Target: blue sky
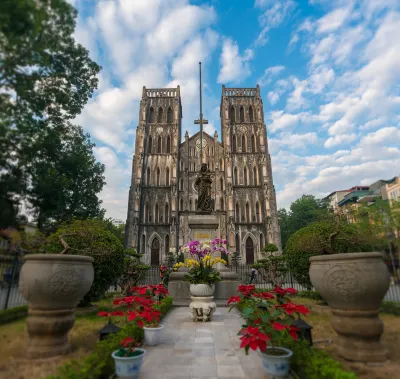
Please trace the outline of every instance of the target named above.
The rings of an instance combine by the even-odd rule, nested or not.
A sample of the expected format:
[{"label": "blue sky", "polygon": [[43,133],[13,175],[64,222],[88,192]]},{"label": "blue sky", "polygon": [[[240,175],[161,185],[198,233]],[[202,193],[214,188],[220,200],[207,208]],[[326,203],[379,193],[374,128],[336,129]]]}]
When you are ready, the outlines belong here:
[{"label": "blue sky", "polygon": [[96,144],[95,155],[106,167],[106,185],[100,196],[109,217],[125,220],[135,134],[142,86],[150,88],[180,85],[183,105],[183,131],[197,132],[192,120],[198,118],[198,61],[203,61],[204,93],[204,115],[211,121],[206,130],[210,133],[220,130],[219,108],[222,83],[229,87],[261,87],[278,203],[278,207],[285,207],[305,193],[322,197],[333,191],[400,175],[400,5],[399,0],[211,0],[207,2],[196,0],[69,0],[80,11],[75,38],[90,51],[91,57],[102,66],[99,88],[76,120],[92,137]]}]

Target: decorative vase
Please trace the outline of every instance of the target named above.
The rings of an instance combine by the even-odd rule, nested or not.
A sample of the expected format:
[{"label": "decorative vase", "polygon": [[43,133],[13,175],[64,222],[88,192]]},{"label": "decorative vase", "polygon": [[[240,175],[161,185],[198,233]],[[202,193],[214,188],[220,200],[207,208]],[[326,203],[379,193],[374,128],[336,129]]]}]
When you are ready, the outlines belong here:
[{"label": "decorative vase", "polygon": [[164,326],[160,324],[159,327],[154,328],[148,327],[143,327],[144,331],[144,338],[146,345],[150,346],[154,346],[160,344],[162,338]]},{"label": "decorative vase", "polygon": [[378,362],[385,361],[387,353],[380,343],[380,338],[383,332],[383,324],[379,317],[379,311],[381,303],[389,287],[390,281],[389,273],[382,254],[377,252],[369,253],[352,253],[316,256],[310,258],[311,265],[309,272],[311,281],[316,290],[328,304],[332,311],[331,323],[333,328],[337,333],[339,337],[337,345],[339,355],[348,360],[364,362]]},{"label": "decorative vase", "polygon": [[76,307],[85,294],[89,291],[93,281],[94,273],[92,264],[93,258],[87,256],[52,254],[33,254],[24,257],[25,262],[22,267],[19,282],[19,288],[22,295],[27,302],[29,307],[27,322],[28,341],[27,346],[27,358],[45,358],[64,354],[69,351],[68,334],[74,323],[75,318],[74,313]]},{"label": "decorative vase", "polygon": [[[260,356],[262,360],[262,364],[265,372],[272,377],[285,377],[288,375],[290,368],[290,359],[293,354],[291,350],[285,348],[279,347],[267,347],[264,353],[258,350]],[[274,351],[279,351],[280,355],[271,354],[272,349]]]},{"label": "decorative vase", "polygon": [[142,352],[142,354],[136,356],[130,357],[119,357],[115,355],[120,350],[117,350],[112,353],[112,357],[115,361],[116,373],[117,377],[121,379],[133,379],[138,378],[140,373],[143,362],[143,359],[146,353],[146,350],[140,348],[136,348],[136,351]]},{"label": "decorative vase", "polygon": [[206,284],[190,284],[190,291],[192,296],[201,297],[209,297],[213,295],[215,290],[215,286],[213,283],[212,285]]}]

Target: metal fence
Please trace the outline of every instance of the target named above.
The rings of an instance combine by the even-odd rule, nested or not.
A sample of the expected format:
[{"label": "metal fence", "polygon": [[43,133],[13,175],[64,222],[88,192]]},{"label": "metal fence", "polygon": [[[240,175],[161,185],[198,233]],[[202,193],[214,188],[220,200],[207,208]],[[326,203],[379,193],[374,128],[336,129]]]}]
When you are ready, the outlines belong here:
[{"label": "metal fence", "polygon": [[[20,292],[18,287],[19,275],[22,265],[22,260],[14,256],[1,255],[0,258],[0,309],[7,309],[26,304],[26,303]],[[251,266],[246,264],[241,264],[236,266],[229,266],[229,269],[237,273],[239,278],[239,282],[243,284],[249,284],[251,276]],[[146,276],[140,281],[140,285],[151,284],[159,284],[161,281],[159,274],[159,266],[153,266],[146,272]],[[400,302],[400,283],[396,283],[391,277],[391,285],[384,299],[387,301]],[[293,275],[289,272],[286,276],[282,286],[285,288],[291,287],[299,291],[307,290],[307,288],[299,284],[295,279]],[[258,288],[268,288],[272,286],[260,274],[252,282]],[[116,286],[111,286],[107,292],[120,292],[120,288],[117,284]]]}]

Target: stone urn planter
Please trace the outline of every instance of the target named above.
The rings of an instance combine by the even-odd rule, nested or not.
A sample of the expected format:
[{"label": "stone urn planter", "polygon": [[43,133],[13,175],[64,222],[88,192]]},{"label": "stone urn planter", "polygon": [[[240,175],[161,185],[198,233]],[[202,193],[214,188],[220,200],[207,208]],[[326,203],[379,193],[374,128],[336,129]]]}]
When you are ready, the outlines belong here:
[{"label": "stone urn planter", "polygon": [[154,346],[160,344],[162,337],[164,327],[165,326],[160,324],[158,327],[143,327],[144,331],[144,337],[146,345],[150,346]]},{"label": "stone urn planter", "polygon": [[118,378],[125,379],[133,379],[138,378],[143,364],[143,359],[146,353],[146,350],[140,348],[136,348],[135,351],[137,351],[139,355],[128,357],[120,357],[116,355],[119,351],[117,350],[112,353],[112,358],[114,359],[116,370],[116,374]]},{"label": "stone urn planter", "polygon": [[215,286],[213,283],[211,286],[207,284],[190,284],[190,291],[192,296],[201,297],[209,297],[213,295],[215,290]]},{"label": "stone urn planter", "polygon": [[332,326],[339,336],[338,343],[338,353],[347,360],[365,362],[380,362],[386,360],[386,352],[380,343],[380,338],[383,332],[383,324],[378,315],[381,303],[389,287],[390,281],[389,273],[381,253],[372,252],[370,253],[351,253],[315,256],[310,258],[311,265],[309,272],[311,281],[316,290],[328,304],[331,309],[332,315],[331,322]]},{"label": "stone urn planter", "polygon": [[290,360],[293,354],[291,350],[285,348],[277,347],[273,348],[269,346],[264,352],[258,351],[260,356],[262,360],[262,365],[265,372],[269,375],[267,376],[275,378],[278,377],[285,377],[289,374],[290,366]]},{"label": "stone urn planter", "polygon": [[25,262],[22,267],[19,282],[19,289],[29,307],[27,322],[28,341],[27,346],[27,358],[45,358],[64,354],[69,351],[68,334],[74,323],[75,318],[74,313],[76,307],[81,299],[90,289],[93,282],[94,272],[92,264],[94,258],[77,255],[46,254],[37,254],[24,256]]}]

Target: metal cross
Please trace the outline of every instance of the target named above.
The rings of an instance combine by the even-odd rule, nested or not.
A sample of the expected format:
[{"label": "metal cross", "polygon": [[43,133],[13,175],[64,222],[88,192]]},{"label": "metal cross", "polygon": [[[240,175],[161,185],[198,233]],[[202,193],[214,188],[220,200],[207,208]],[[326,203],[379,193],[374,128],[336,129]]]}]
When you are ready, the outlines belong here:
[{"label": "metal cross", "polygon": [[201,62],[199,62],[199,67],[200,83],[199,87],[200,95],[200,119],[194,121],[194,124],[200,124],[200,162],[203,163],[203,126],[204,124],[208,124],[208,120],[204,119],[203,120],[202,105],[202,88],[201,69]]}]

